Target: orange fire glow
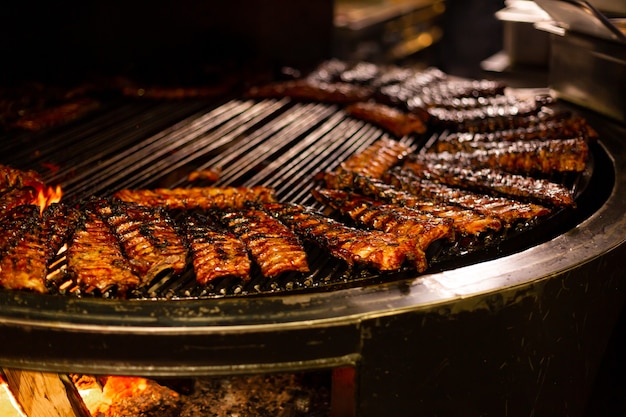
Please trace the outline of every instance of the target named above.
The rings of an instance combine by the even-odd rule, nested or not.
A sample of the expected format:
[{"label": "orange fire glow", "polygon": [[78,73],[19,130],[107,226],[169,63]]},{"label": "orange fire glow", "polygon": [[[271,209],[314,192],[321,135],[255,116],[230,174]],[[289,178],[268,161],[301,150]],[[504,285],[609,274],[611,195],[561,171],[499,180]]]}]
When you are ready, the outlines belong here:
[{"label": "orange fire glow", "polygon": [[40,212],[44,212],[45,208],[54,203],[58,203],[61,199],[63,194],[61,188],[58,184],[56,187],[52,187],[42,188],[38,190],[36,198],[34,203],[40,207]]},{"label": "orange fire glow", "polygon": [[148,383],[147,379],[139,377],[109,376],[106,380],[104,387],[88,386],[80,387],[79,392],[85,405],[93,416],[106,414],[107,409],[113,404],[125,398],[130,398],[136,395],[140,395],[147,387]]}]

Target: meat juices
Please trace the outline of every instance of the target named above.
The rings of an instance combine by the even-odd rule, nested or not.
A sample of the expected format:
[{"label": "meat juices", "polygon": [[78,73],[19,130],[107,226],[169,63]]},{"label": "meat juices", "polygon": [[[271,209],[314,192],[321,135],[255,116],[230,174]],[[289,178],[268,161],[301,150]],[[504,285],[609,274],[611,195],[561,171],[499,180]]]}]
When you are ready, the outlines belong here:
[{"label": "meat juices", "polygon": [[223,224],[243,241],[250,255],[259,267],[263,276],[271,278],[286,272],[308,272],[309,268],[307,260],[307,255],[299,239],[290,229],[273,217],[260,209],[251,208],[240,211],[232,210],[221,213],[219,217]]},{"label": "meat juices", "polygon": [[94,211],[84,210],[77,228],[68,246],[67,257],[68,269],[79,286],[84,289],[98,289],[101,293],[113,288],[123,298],[128,291],[138,287],[141,283],[140,278],[134,274],[130,263],[123,254],[120,244],[106,223]]},{"label": "meat juices", "polygon": [[165,210],[161,208],[153,208],[137,204],[118,201],[109,202],[105,200],[92,203],[94,208],[110,227],[121,245],[125,256],[128,260],[135,274],[139,276],[142,284],[150,283],[158,275],[164,271],[170,271],[175,274],[180,274],[186,267],[187,250],[179,234],[175,228],[175,223]]},{"label": "meat juices", "polygon": [[49,263],[59,251],[76,224],[79,214],[77,210],[60,204],[53,204],[44,211],[41,217],[37,216],[31,227],[24,233],[23,237],[0,258],[0,285],[5,288],[12,289],[23,289],[43,293],[47,293],[46,281]]},{"label": "meat juices", "polygon": [[228,277],[234,277],[244,280],[250,280],[251,262],[244,244],[238,237],[224,228],[208,216],[196,213],[185,216],[182,221],[182,227],[189,245],[196,280],[200,285],[205,285],[219,278]]},{"label": "meat juices", "polygon": [[374,230],[364,230],[350,227],[338,221],[320,214],[298,204],[282,203],[270,203],[263,205],[264,209],[275,216],[290,227],[296,233],[304,239],[311,241],[327,251],[333,256],[343,260],[350,266],[358,265],[366,265],[382,271],[392,271],[399,270],[414,249],[410,244],[400,242],[398,238],[392,234]]}]

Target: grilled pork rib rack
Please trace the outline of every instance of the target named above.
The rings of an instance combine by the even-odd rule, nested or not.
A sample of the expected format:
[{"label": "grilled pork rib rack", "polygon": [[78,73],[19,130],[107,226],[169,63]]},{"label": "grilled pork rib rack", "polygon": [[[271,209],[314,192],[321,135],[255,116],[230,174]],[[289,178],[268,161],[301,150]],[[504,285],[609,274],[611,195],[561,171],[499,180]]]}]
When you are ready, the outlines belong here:
[{"label": "grilled pork rib rack", "polygon": [[[392,278],[399,272],[422,273],[451,259],[496,246],[515,232],[532,229],[558,212],[576,209],[571,179],[589,168],[590,146],[597,136],[583,118],[559,109],[549,96],[519,96],[508,93],[505,85],[489,80],[458,80],[432,67],[423,70],[330,60],[304,78],[254,87],[247,94],[255,100],[280,99],[329,103],[328,109],[371,123],[389,133],[346,156],[335,167],[313,175],[309,189],[314,204],[278,200],[272,187],[263,185],[120,189],[108,196],[56,203],[42,211],[34,204],[35,194],[46,186],[38,174],[0,165],[0,232],[3,238],[0,250],[0,283],[5,289],[74,294],[125,297],[206,297],[291,289],[295,281],[303,287],[316,287],[335,282]],[[175,288],[164,293],[154,290],[161,287]]]}]

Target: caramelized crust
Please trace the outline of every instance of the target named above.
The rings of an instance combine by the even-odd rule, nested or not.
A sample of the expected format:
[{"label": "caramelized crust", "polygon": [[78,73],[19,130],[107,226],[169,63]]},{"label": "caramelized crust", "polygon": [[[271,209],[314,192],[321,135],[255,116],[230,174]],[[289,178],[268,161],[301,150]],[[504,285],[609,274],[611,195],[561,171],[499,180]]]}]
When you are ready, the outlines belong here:
[{"label": "caramelized crust", "polygon": [[225,230],[209,217],[196,214],[188,214],[183,220],[183,226],[190,249],[196,280],[200,285],[205,285],[216,279],[224,277],[235,277],[245,280],[250,278],[251,263],[244,243],[233,234]]},{"label": "caramelized crust", "polygon": [[81,288],[88,289],[96,288],[102,292],[115,288],[118,294],[123,297],[127,291],[137,287],[141,282],[139,277],[133,273],[131,265],[123,255],[122,250],[118,241],[106,223],[94,212],[85,209],[82,215],[77,228],[69,244],[67,255],[68,270],[72,273],[76,282]]},{"label": "caramelized crust", "polygon": [[321,176],[324,180],[327,188],[341,189],[350,187],[355,174],[367,176],[373,178],[381,178],[384,173],[392,167],[400,163],[410,152],[411,148],[400,142],[387,138],[381,138],[363,150],[351,156],[343,162],[333,172],[327,173],[322,173]]},{"label": "caramelized crust", "polygon": [[491,142],[497,143],[513,141],[535,141],[555,139],[563,139],[580,138],[590,141],[597,139],[598,134],[582,117],[566,114],[559,118],[538,123],[537,125],[483,133],[457,132],[440,136],[434,144],[431,150],[437,152],[445,152],[470,151],[476,148],[489,147]]},{"label": "caramelized crust", "polygon": [[435,164],[422,161],[418,158],[405,161],[404,167],[420,177],[451,186],[497,195],[523,199],[549,205],[563,207],[575,205],[571,191],[561,184],[551,182],[546,180],[527,177],[487,168],[475,170],[460,166],[449,164]]},{"label": "caramelized crust", "polygon": [[325,103],[346,104],[365,101],[372,97],[374,90],[370,87],[342,82],[318,82],[307,79],[300,79],[296,80],[277,82],[262,86],[251,88],[248,92],[248,96],[252,98],[282,98],[289,97],[296,100],[321,102]]},{"label": "caramelized crust", "polygon": [[478,142],[479,146],[473,146],[468,151],[446,152],[430,152],[420,155],[420,160],[430,163],[454,163],[474,169],[487,168],[500,169],[508,172],[528,175],[573,172],[583,172],[586,168],[587,159],[589,154],[589,148],[587,142],[582,139],[564,139],[560,140],[526,141],[502,142]]},{"label": "caramelized crust", "polygon": [[309,268],[306,253],[297,235],[278,220],[260,209],[251,208],[240,211],[229,211],[221,214],[220,219],[229,229],[243,241],[251,256],[259,267],[263,276],[270,278],[286,272],[308,272]]},{"label": "caramelized crust", "polygon": [[489,97],[503,95],[506,86],[499,82],[487,80],[471,80],[453,79],[435,69],[423,73],[419,72],[414,76],[401,83],[379,88],[377,96],[378,101],[399,107],[412,112],[421,112],[434,107],[448,105],[452,100],[469,97]]},{"label": "caramelized crust", "polygon": [[[410,171],[399,168],[393,169],[385,176],[385,180],[394,188],[406,191],[421,198],[435,202],[443,202],[457,205],[474,211],[481,214],[498,218],[508,225],[521,221],[530,221],[549,214],[551,210],[544,206],[503,197],[498,197],[477,193],[462,189],[451,187],[418,177]],[[373,184],[365,179],[360,179],[359,183],[370,192],[383,198],[399,201],[407,199],[393,194],[393,190],[386,189],[380,184]]]},{"label": "caramelized crust", "polygon": [[17,206],[33,204],[35,202],[37,193],[35,189],[30,187],[20,188],[13,189],[1,195],[0,196],[0,218],[5,213],[10,211]]},{"label": "caramelized crust", "polygon": [[170,209],[213,209],[242,208],[251,203],[275,202],[274,191],[270,188],[259,186],[253,187],[200,187],[167,189],[163,188],[151,190],[146,189],[134,190],[124,189],[114,194],[114,199],[130,202],[152,207],[164,207]]},{"label": "caramelized crust", "polygon": [[347,114],[356,118],[370,122],[384,129],[397,137],[401,137],[412,134],[424,134],[427,130],[427,118],[418,116],[417,114],[404,112],[396,108],[381,103],[369,102],[357,103],[347,106],[345,110]]},{"label": "caramelized crust", "polygon": [[272,203],[263,205],[265,210],[278,218],[303,238],[312,241],[335,257],[343,260],[350,266],[357,264],[366,265],[382,271],[399,270],[414,249],[406,243],[400,242],[396,236],[385,232],[374,230],[365,230],[354,228],[297,204],[281,203]]},{"label": "caramelized crust", "polygon": [[29,187],[37,189],[44,189],[44,184],[42,178],[36,171],[23,171],[0,164],[0,195],[1,195],[15,188],[22,188]]},{"label": "caramelized crust", "polygon": [[133,270],[141,279],[142,283],[149,283],[160,273],[167,270],[171,271],[175,274],[180,274],[186,267],[187,250],[175,227],[175,223],[164,209],[147,207],[132,203],[117,201],[111,203],[103,200],[93,204],[95,209],[104,219],[116,236],[123,249],[123,253],[129,261]]},{"label": "caramelized crust", "polygon": [[441,239],[453,240],[453,230],[451,226],[451,221],[435,217],[395,204],[386,204],[371,200],[363,196],[341,190],[317,189],[312,191],[313,195],[322,203],[329,206],[343,214],[349,216],[352,220],[365,226],[396,235],[400,241],[405,242],[413,247],[414,251],[411,255],[410,259],[414,264],[418,272],[423,272],[428,266],[425,252],[434,241]]},{"label": "caramelized crust", "polygon": [[0,215],[0,256],[17,243],[27,231],[33,227],[39,220],[39,207],[35,205],[21,205],[15,207],[9,211]]},{"label": "caramelized crust", "polygon": [[68,235],[75,226],[79,215],[77,210],[59,204],[55,204],[48,207],[43,214],[24,235],[0,260],[0,285],[9,289],[24,289],[42,293],[47,292],[46,283],[49,262],[57,253],[65,242]]}]

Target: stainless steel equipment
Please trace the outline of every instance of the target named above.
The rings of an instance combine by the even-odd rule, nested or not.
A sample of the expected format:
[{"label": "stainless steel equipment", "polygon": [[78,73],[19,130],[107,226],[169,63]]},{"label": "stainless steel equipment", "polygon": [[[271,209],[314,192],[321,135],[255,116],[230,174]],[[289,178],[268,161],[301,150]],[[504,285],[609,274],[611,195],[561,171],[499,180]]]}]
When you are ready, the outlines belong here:
[{"label": "stainless steel equipment", "polygon": [[550,46],[549,83],[559,97],[608,116],[623,123],[626,121],[625,102],[626,91],[623,81],[623,75],[626,70],[626,35],[603,14],[586,2],[555,0],[541,0],[536,2],[550,14],[555,22],[541,22],[537,24],[538,28],[550,34]]}]

